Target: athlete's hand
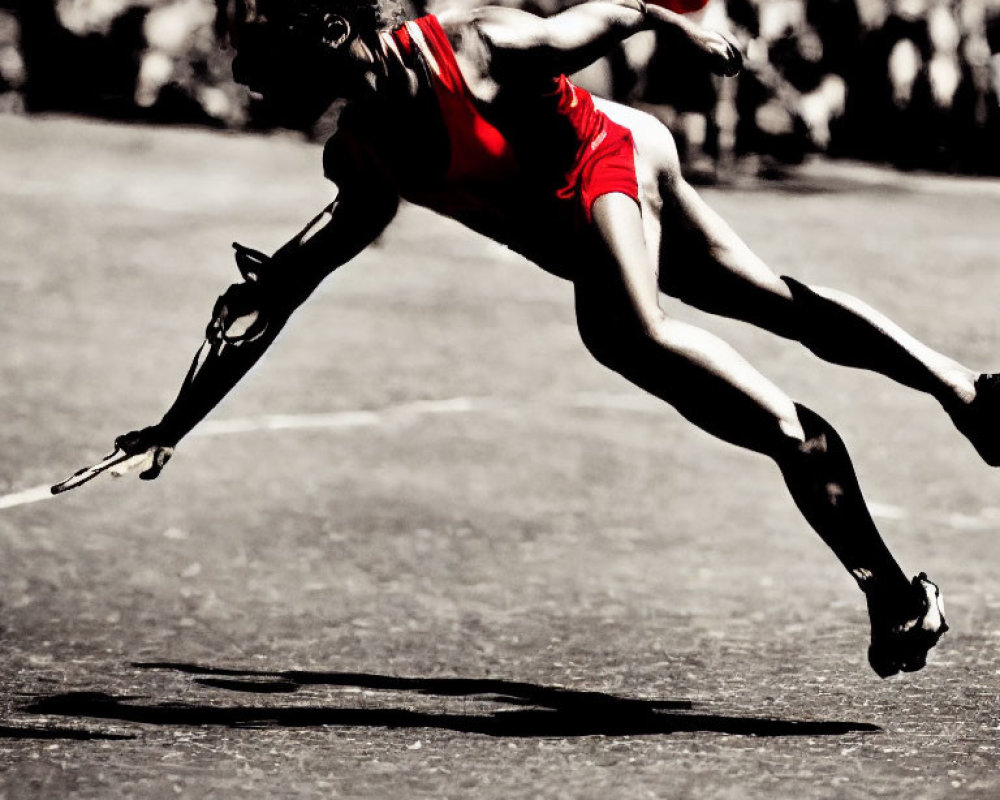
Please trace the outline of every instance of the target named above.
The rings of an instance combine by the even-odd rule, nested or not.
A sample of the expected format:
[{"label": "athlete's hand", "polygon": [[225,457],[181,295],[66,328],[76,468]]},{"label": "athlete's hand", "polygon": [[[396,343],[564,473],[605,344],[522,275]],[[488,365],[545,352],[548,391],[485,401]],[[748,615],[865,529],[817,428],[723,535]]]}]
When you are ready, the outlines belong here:
[{"label": "athlete's hand", "polygon": [[131,431],[116,438],[114,444],[115,449],[123,452],[130,457],[111,468],[111,474],[119,476],[138,470],[140,479],[145,480],[153,480],[158,476],[173,454],[174,447],[164,443],[164,436],[157,426],[150,426],[137,431]]},{"label": "athlete's hand", "polygon": [[743,67],[743,55],[740,46],[732,36],[725,33],[703,29],[685,19],[688,40],[695,48],[702,61],[713,74],[725,77],[731,77],[737,75]]},{"label": "athlete's hand", "polygon": [[713,73],[725,77],[731,77],[737,75],[743,67],[743,55],[740,45],[731,35],[725,33],[709,31],[700,31],[702,41],[700,43],[703,50],[709,58],[710,67]]},{"label": "athlete's hand", "polygon": [[113,451],[96,463],[79,470],[69,477],[51,487],[52,494],[58,495],[87,483],[106,472],[116,476],[120,476],[137,469],[142,470],[139,477],[148,481],[156,478],[173,453],[173,444],[167,444],[169,440],[156,425],[137,431],[133,431],[116,438]]},{"label": "athlete's hand", "polygon": [[671,3],[649,0],[645,7],[646,27],[656,31],[665,46],[678,51],[683,57],[688,58],[718,75],[728,77],[737,75],[743,67],[743,54],[739,44],[730,34],[707,30],[684,14],[671,9]]}]

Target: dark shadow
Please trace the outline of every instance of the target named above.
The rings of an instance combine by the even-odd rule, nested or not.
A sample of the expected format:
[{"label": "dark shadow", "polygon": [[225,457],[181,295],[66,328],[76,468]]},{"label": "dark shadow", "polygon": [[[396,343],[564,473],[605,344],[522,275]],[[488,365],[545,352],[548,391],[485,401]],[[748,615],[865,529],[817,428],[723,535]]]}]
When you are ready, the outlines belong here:
[{"label": "dark shadow", "polygon": [[141,669],[169,670],[197,676],[196,682],[202,685],[237,691],[272,693],[279,692],[293,692],[303,686],[320,685],[347,686],[364,689],[405,692],[446,697],[480,697],[511,705],[541,706],[554,710],[571,710],[585,707],[589,711],[598,711],[607,706],[618,708],[629,707],[646,710],[691,710],[691,701],[656,700],[652,701],[618,697],[599,692],[581,691],[499,679],[443,678],[413,678],[349,672],[320,672],[293,670],[276,672],[212,667],[170,662],[134,662],[132,666]]},{"label": "dark shadow", "polygon": [[61,740],[77,740],[81,741],[104,740],[127,740],[136,739],[134,735],[114,734],[68,728],[40,728],[0,726],[0,739]]},{"label": "dark shadow", "polygon": [[711,185],[723,191],[732,189],[749,194],[759,193],[809,196],[851,194],[862,196],[880,196],[890,199],[914,194],[916,190],[901,180],[863,181],[846,173],[838,174],[834,172],[821,175],[811,175],[791,167],[787,170],[777,169],[753,176],[735,176],[727,180],[719,180]]},{"label": "dark shadow", "polygon": [[480,713],[438,713],[377,705],[368,697],[365,705],[350,708],[308,705],[201,705],[165,702],[145,703],[134,697],[118,697],[100,692],[68,693],[38,698],[21,710],[31,713],[82,718],[95,718],[164,726],[287,727],[339,726],[346,727],[424,728],[501,737],[552,737],[660,735],[678,732],[703,732],[753,736],[818,736],[881,731],[876,725],[837,721],[801,721],[691,713],[691,702],[645,700],[496,679],[434,678],[405,678],[359,673],[237,670],[175,663],[142,663],[133,665],[145,669],[168,669],[196,676],[200,685],[239,692],[293,693],[303,686],[345,686],[449,697],[472,698],[521,708]]}]

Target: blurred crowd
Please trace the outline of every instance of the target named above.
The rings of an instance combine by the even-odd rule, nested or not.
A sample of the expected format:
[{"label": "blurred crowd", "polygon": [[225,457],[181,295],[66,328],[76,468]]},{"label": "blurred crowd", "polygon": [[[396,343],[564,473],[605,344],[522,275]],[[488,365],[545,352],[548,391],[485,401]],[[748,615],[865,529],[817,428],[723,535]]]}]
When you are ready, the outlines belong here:
[{"label": "blurred crowd", "polygon": [[[740,164],[767,171],[815,152],[891,163],[900,167],[1000,175],[1000,0],[712,0],[700,15],[705,26],[732,31],[744,46],[748,65],[735,82],[694,74],[652,32],[635,37],[577,78],[598,93],[641,106],[663,118],[678,136],[688,173],[709,179]],[[274,125],[231,81],[229,51],[221,46],[214,0],[0,0],[0,111],[63,111],[160,122],[241,127]],[[543,14],[558,11],[568,0],[504,0]],[[434,11],[457,0],[415,0],[414,12]]]}]

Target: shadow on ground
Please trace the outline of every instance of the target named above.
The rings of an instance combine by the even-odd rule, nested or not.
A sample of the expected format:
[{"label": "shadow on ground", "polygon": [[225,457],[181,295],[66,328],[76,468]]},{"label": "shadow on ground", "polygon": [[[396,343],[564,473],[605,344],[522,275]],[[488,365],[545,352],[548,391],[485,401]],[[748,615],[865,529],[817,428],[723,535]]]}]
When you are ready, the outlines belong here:
[{"label": "shadow on ground", "polygon": [[306,686],[350,687],[448,697],[470,698],[518,708],[482,713],[440,713],[370,704],[353,708],[307,705],[203,705],[169,702],[148,702],[140,696],[116,696],[101,692],[78,692],[36,697],[20,710],[43,715],[110,720],[162,726],[301,727],[329,726],[440,729],[499,737],[535,737],[626,736],[700,732],[767,737],[840,735],[881,730],[868,723],[837,721],[801,721],[694,713],[691,701],[645,700],[496,679],[439,678],[404,678],[361,673],[295,671],[269,672],[220,668],[177,663],[134,663],[136,668],[170,670],[195,676],[195,683],[209,688],[266,695],[291,694]]},{"label": "shadow on ground", "polygon": [[135,736],[107,733],[74,728],[11,726],[0,726],[0,740],[10,739],[94,741],[99,740],[113,741],[134,739]]}]

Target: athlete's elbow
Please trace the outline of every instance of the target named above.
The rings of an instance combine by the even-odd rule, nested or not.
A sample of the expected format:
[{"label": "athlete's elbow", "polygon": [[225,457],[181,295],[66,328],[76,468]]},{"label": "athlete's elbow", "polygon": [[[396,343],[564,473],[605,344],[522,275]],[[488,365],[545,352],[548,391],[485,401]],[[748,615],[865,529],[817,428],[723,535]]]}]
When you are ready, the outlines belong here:
[{"label": "athlete's elbow", "polygon": [[394,192],[372,192],[366,196],[360,197],[355,201],[345,204],[343,211],[344,227],[360,240],[365,240],[369,243],[379,237],[394,219],[399,209],[400,197]]}]

